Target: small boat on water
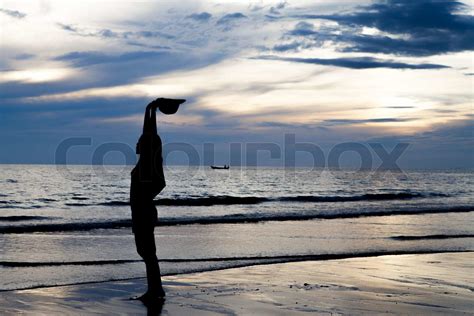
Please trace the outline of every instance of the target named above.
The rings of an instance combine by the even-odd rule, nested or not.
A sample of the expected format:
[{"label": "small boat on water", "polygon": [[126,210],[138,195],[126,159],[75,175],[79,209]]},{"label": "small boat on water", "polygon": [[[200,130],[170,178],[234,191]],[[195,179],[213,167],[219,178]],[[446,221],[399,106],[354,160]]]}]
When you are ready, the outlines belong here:
[{"label": "small boat on water", "polygon": [[229,166],[228,165],[220,166],[212,166],[214,165],[210,166],[212,170],[213,169],[224,170],[228,170],[229,168]]}]

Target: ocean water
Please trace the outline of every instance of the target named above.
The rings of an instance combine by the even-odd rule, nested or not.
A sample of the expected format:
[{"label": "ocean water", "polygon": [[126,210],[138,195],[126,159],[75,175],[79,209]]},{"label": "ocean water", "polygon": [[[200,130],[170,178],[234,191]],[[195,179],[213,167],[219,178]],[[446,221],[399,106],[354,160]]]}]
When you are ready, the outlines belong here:
[{"label": "ocean water", "polygon": [[[163,274],[174,274],[266,263],[392,254],[461,251],[474,251],[474,179],[472,171],[407,171],[403,173],[297,169],[293,171],[280,168],[233,168],[229,170],[213,170],[203,167],[168,167],[164,168],[168,185],[156,201],[159,214],[159,225],[155,230],[158,255]],[[44,286],[145,277],[145,268],[135,250],[128,204],[131,166],[0,165],[0,290],[6,290]]]}]

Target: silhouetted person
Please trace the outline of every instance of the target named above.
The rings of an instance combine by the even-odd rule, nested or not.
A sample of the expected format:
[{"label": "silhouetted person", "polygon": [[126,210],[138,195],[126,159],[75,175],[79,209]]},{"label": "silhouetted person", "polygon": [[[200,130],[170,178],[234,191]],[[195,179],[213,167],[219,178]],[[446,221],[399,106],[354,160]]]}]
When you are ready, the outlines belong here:
[{"label": "silhouetted person", "polygon": [[131,178],[130,201],[132,217],[132,230],[135,236],[135,241],[138,254],[142,257],[145,262],[148,286],[147,292],[141,296],[136,298],[147,304],[165,297],[165,293],[162,286],[160,270],[156,250],[154,235],[154,228],[157,222],[157,210],[154,204],[153,199],[163,190],[166,185],[163,171],[162,146],[161,139],[157,133],[156,118],[156,111],[158,107],[164,114],[174,114],[177,110],[179,104],[185,101],[159,98],[149,104],[146,108],[144,119],[143,132],[137,144],[136,151],[140,156],[139,161],[131,173]]},{"label": "silhouetted person", "polygon": [[156,249],[154,235],[154,230],[157,220],[157,211],[153,201],[154,197],[166,186],[162,166],[162,145],[161,140],[157,133],[156,124],[156,111],[157,105],[154,101],[147,106],[144,119],[143,132],[137,144],[136,151],[140,156],[138,163],[131,173],[131,180],[130,201],[132,216],[132,230],[135,236],[135,241],[138,254],[142,257],[145,263],[148,285],[148,291],[138,299],[143,301],[149,301],[164,297],[165,293],[162,286],[160,270],[156,253]]}]

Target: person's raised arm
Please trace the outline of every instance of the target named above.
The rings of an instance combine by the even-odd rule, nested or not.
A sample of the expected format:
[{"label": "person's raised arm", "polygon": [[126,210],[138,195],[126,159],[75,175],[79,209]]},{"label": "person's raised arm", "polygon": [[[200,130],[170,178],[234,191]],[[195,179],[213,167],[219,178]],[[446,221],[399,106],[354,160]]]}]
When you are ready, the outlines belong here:
[{"label": "person's raised arm", "polygon": [[156,108],[153,104],[153,102],[147,106],[144,117],[143,132],[143,134],[153,134],[151,135],[157,134],[156,117]]},{"label": "person's raised arm", "polygon": [[157,130],[156,113],[157,107],[155,106],[153,106],[151,110],[150,121],[151,128],[151,132],[154,136],[155,135],[157,134]]}]

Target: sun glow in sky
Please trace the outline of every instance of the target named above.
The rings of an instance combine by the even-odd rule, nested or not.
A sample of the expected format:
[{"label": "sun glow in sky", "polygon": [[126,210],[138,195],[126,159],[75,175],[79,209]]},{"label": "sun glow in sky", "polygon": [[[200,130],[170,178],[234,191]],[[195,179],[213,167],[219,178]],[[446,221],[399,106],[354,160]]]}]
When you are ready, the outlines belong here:
[{"label": "sun glow in sky", "polygon": [[52,81],[58,81],[64,79],[69,76],[72,71],[66,68],[62,69],[46,68],[48,69],[33,69],[14,71],[3,71],[0,78],[0,82],[16,82],[16,81],[28,83],[38,83]]},{"label": "sun glow in sky", "polygon": [[[142,121],[141,114],[147,102],[157,97],[178,97],[189,99],[177,116],[163,118],[171,140],[198,143],[203,140],[222,142],[224,138],[245,140],[247,133],[266,139],[282,138],[283,132],[294,132],[301,139],[314,142],[366,141],[386,139],[433,145],[432,151],[451,151],[450,164],[462,166],[472,157],[472,121],[474,58],[474,19],[470,2],[424,0],[322,1],[88,1],[75,2],[54,0],[22,1],[2,0],[0,4],[1,43],[0,70],[0,116],[2,145],[9,152],[0,156],[0,162],[16,162],[23,153],[15,144],[22,138],[52,149],[64,135],[85,134],[102,141],[119,138],[120,133],[134,136]],[[43,155],[40,161],[47,161],[52,153]]]}]

